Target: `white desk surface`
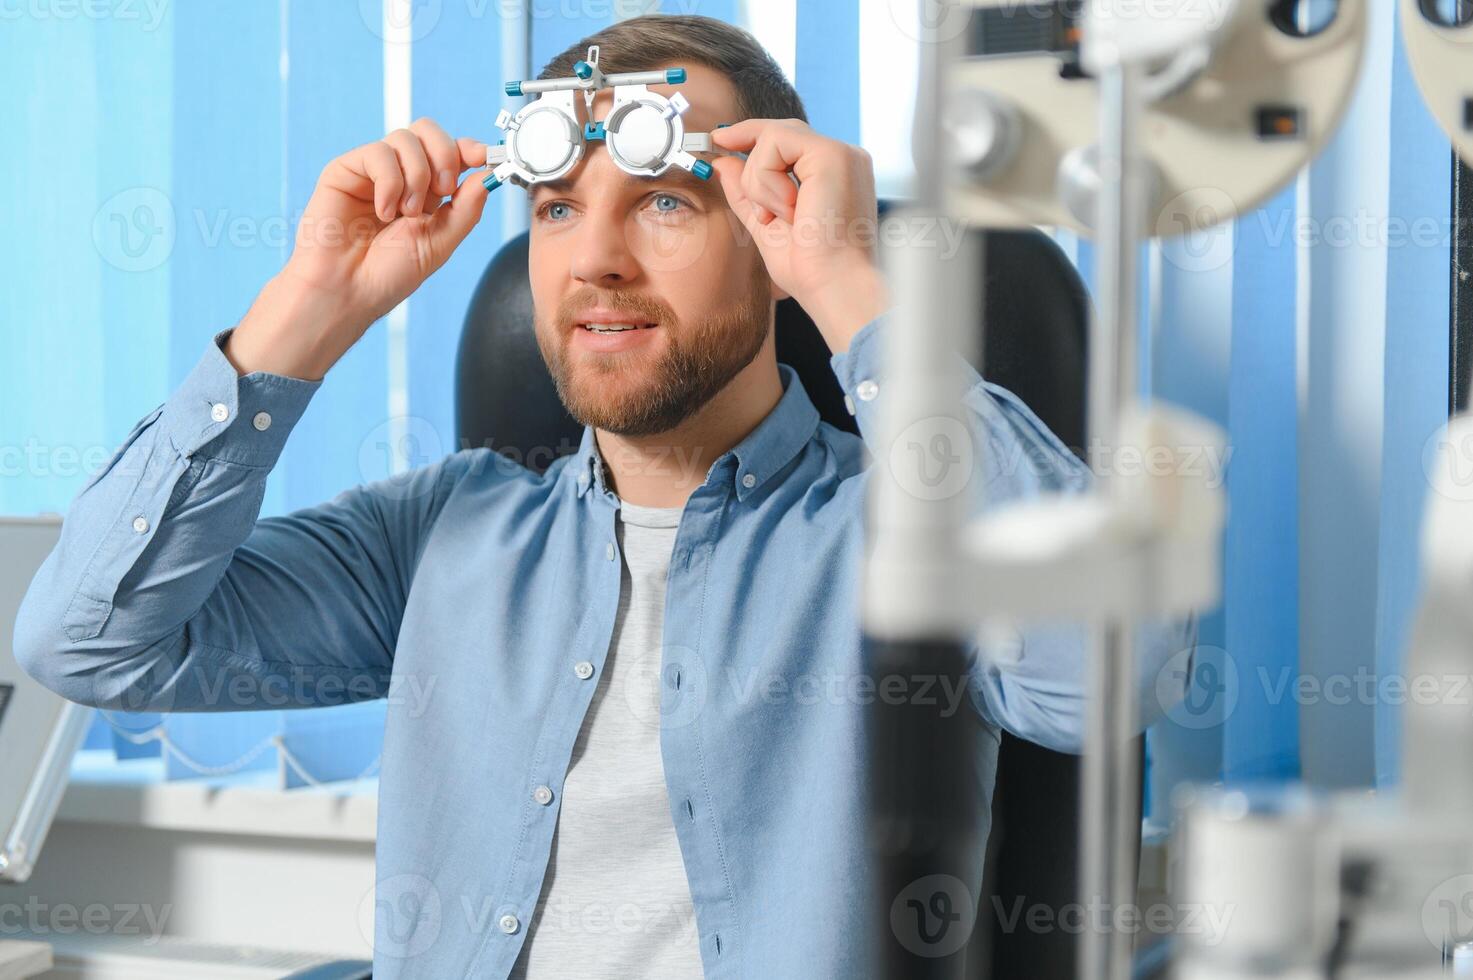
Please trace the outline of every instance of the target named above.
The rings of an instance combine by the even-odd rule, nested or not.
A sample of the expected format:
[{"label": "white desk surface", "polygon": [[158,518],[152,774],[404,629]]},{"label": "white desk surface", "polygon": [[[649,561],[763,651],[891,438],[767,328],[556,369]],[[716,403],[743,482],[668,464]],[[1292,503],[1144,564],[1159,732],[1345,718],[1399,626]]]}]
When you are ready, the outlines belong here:
[{"label": "white desk surface", "polygon": [[0,980],[26,980],[48,970],[53,966],[52,951],[48,943],[0,939]]}]

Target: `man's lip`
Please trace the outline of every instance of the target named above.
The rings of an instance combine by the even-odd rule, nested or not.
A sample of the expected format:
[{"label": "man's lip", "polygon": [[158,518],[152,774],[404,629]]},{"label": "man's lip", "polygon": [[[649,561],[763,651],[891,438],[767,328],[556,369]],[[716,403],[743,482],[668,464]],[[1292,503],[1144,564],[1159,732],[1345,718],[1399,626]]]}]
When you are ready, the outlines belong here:
[{"label": "man's lip", "polygon": [[644,321],[641,316],[605,309],[590,309],[578,314],[574,321],[575,326],[581,326],[591,323],[601,324],[616,323],[630,323],[638,325],[657,325],[657,321]]}]

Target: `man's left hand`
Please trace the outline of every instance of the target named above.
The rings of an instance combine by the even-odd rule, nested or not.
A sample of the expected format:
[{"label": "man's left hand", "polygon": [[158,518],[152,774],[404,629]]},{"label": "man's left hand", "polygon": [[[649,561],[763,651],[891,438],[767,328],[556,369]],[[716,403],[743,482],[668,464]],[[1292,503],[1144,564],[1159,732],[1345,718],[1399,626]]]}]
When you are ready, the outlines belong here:
[{"label": "man's left hand", "polygon": [[819,135],[799,119],[751,119],[711,132],[713,146],[748,155],[745,161],[730,155],[711,160],[733,212],[753,237],[773,282],[812,317],[834,353],[845,350],[854,334],[886,310],[890,300],[875,257],[878,232],[875,184],[871,156],[861,148]]}]

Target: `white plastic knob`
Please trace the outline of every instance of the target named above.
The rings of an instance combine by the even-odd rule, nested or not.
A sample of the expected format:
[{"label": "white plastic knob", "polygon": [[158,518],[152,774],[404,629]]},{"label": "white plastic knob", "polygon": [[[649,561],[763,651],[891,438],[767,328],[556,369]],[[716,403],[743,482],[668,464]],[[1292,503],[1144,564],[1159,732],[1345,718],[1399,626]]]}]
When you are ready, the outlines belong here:
[{"label": "white plastic knob", "polygon": [[689,103],[680,92],[676,92],[670,98],[668,104],[663,112],[663,118],[669,119],[675,115],[682,115],[689,107]]}]

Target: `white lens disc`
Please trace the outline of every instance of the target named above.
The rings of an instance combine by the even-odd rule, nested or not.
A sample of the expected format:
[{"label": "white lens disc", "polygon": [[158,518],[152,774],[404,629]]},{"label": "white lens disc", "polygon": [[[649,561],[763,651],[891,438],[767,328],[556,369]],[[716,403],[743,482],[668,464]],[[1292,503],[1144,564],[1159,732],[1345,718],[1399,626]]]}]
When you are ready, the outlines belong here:
[{"label": "white lens disc", "polygon": [[632,167],[643,170],[653,169],[662,164],[671,146],[673,134],[672,127],[653,104],[641,102],[633,105],[610,121],[610,128],[606,135],[610,149],[616,159]]},{"label": "white lens disc", "polygon": [[554,173],[568,162],[574,152],[574,139],[573,124],[563,112],[549,108],[533,110],[521,119],[520,128],[515,131],[515,148],[517,156],[529,170],[538,175]]}]

